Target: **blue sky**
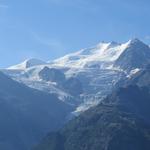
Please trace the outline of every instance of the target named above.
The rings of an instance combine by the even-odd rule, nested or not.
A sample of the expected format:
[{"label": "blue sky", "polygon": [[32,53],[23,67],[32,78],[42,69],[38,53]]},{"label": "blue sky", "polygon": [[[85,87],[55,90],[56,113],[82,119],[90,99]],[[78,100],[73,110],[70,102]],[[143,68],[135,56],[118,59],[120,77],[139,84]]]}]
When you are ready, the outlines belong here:
[{"label": "blue sky", "polygon": [[34,57],[35,58],[39,58],[45,60],[52,60],[70,52],[78,50],[82,48],[89,47],[98,43],[101,41],[116,41],[123,42],[135,37],[137,37],[149,44],[150,44],[150,1],[148,0],[77,0],[0,0],[0,67],[7,67],[13,64],[19,63],[25,59]]}]

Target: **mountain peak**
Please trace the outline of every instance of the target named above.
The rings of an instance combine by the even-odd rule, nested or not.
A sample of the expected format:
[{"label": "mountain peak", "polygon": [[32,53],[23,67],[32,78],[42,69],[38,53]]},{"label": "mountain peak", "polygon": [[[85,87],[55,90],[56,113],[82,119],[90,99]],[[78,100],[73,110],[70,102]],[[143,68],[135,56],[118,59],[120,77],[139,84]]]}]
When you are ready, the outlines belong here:
[{"label": "mountain peak", "polygon": [[128,41],[128,45],[143,44],[144,44],[142,41],[137,38],[134,38]]},{"label": "mountain peak", "polygon": [[108,42],[103,41],[99,43],[98,46],[99,47],[106,46],[108,48],[120,45],[120,43],[114,41]]},{"label": "mountain peak", "polygon": [[136,38],[137,39],[133,39],[129,41],[124,45],[126,45],[126,49],[124,51],[116,61],[114,66],[116,66],[122,69],[128,71],[126,72],[130,72],[130,71],[138,68],[139,69],[144,67],[146,65],[144,64],[149,64],[150,62],[150,49],[148,45],[147,45],[143,42]]},{"label": "mountain peak", "polygon": [[8,69],[22,70],[35,66],[39,65],[43,65],[47,63],[43,61],[38,59],[32,58],[30,59],[28,59],[19,64],[9,67]]}]

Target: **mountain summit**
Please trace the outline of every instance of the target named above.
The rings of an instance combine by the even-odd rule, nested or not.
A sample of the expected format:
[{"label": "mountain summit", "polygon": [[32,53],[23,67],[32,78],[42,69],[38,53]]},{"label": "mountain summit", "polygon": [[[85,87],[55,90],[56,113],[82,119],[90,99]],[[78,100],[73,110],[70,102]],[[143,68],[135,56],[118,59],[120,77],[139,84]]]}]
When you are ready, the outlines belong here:
[{"label": "mountain summit", "polygon": [[28,59],[21,63],[14,66],[9,67],[8,69],[21,70],[27,69],[31,67],[39,65],[43,65],[47,63],[43,61],[38,59],[32,58],[33,59]]},{"label": "mountain summit", "polygon": [[138,68],[142,68],[146,65],[144,64],[149,64],[150,62],[150,50],[149,46],[145,44],[141,41],[137,39],[133,39],[128,42],[128,45],[126,49],[125,50],[116,61],[114,65],[115,66],[120,68],[124,70],[129,72],[133,69]]},{"label": "mountain summit", "polygon": [[129,45],[137,44],[141,43],[144,44],[142,41],[137,38],[132,38],[134,39],[129,40],[128,44],[129,42]]}]

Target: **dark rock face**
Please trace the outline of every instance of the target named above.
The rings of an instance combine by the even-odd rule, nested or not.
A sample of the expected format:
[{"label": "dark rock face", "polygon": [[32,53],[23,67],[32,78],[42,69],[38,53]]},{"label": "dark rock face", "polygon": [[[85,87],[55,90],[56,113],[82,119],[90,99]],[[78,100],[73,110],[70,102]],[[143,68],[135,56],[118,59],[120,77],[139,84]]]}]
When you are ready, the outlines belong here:
[{"label": "dark rock face", "polygon": [[39,77],[44,80],[47,81],[56,82],[60,88],[61,88],[67,92],[71,95],[73,96],[77,96],[81,94],[83,92],[82,83],[77,78],[73,77],[67,79],[65,76],[65,74],[61,71],[57,69],[53,68],[44,67],[39,73]]},{"label": "dark rock face", "polygon": [[150,105],[150,95],[147,88],[139,88],[136,86],[131,86],[124,88],[120,89],[116,92],[106,98],[102,103],[95,107],[87,111],[72,121],[61,130],[55,133],[50,133],[43,141],[35,150],[61,150],[56,146],[60,144],[62,150],[120,150],[118,149],[125,150],[134,150],[132,149],[141,150],[149,150],[150,148],[150,109],[149,111]]},{"label": "dark rock face", "polygon": [[118,105],[120,109],[129,113],[135,114],[141,117],[143,119],[147,121],[145,122],[150,122],[150,118],[149,120],[150,114],[150,96],[149,89],[146,87],[139,88],[138,86],[134,85],[133,85],[126,86],[128,87],[118,89],[117,92],[113,92],[111,96],[104,100],[103,103],[105,103],[110,105],[114,105],[118,107]]},{"label": "dark rock face", "polygon": [[0,74],[0,150],[26,150],[30,148],[35,144],[42,138],[50,131],[58,129],[64,123],[65,119],[69,112],[73,111],[73,107],[62,102],[54,95],[45,93],[28,87],[13,80],[1,73]]},{"label": "dark rock face", "polygon": [[44,67],[39,73],[39,77],[46,81],[56,82],[59,83],[64,82],[65,78],[65,77],[64,73],[57,69],[53,68]]},{"label": "dark rock face", "polygon": [[140,40],[136,39],[135,39],[131,41],[129,46],[128,47],[121,55],[115,63],[114,66],[119,67],[124,70],[128,72],[129,71],[136,68],[143,68],[146,64],[150,63],[150,48],[142,42]]},{"label": "dark rock face", "polygon": [[132,77],[127,83],[130,84],[135,84],[141,87],[146,86],[150,88],[150,65],[147,66],[143,69],[141,70]]},{"label": "dark rock face", "polygon": [[150,65],[148,65],[142,69],[135,74],[129,78],[125,77],[125,78],[121,80],[114,86],[116,86],[115,90],[116,89],[120,87],[125,87],[129,85],[136,85],[140,87],[144,87],[146,86],[150,91]]},{"label": "dark rock face", "polygon": [[72,78],[67,79],[63,84],[63,88],[72,95],[75,96],[79,95],[83,92],[82,83],[76,78],[70,77]]}]

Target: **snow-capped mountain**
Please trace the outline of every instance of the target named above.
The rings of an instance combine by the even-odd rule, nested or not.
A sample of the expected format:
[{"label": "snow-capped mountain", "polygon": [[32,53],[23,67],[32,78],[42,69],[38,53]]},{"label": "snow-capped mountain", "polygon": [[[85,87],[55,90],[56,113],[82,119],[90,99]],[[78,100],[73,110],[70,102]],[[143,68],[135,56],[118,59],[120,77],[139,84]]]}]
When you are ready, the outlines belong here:
[{"label": "snow-capped mountain", "polygon": [[[9,68],[4,70],[3,71],[17,81],[22,82],[28,86],[51,93],[57,94],[59,98],[66,103],[70,103],[77,106],[77,112],[83,111],[88,108],[96,104],[104,97],[110,93],[117,82],[127,76],[130,76],[142,68],[149,63],[150,57],[150,48],[138,39],[134,39],[122,44],[115,42],[110,42],[108,43],[102,42],[97,45],[90,48],[83,49],[75,53],[69,54],[63,57],[47,63],[36,61],[29,61],[31,65],[27,65],[27,61],[18,65]],[[32,63],[37,62],[39,63]]]},{"label": "snow-capped mountain", "polygon": [[[46,62],[35,59],[29,59],[17,65],[1,70],[3,73],[0,72],[0,80],[1,86],[0,91],[1,113],[1,123],[2,137],[0,137],[0,146],[4,149],[12,149],[12,146],[9,148],[8,147],[12,142],[17,144],[19,147],[21,142],[27,146],[29,146],[40,139],[34,139],[34,137],[41,137],[49,131],[51,126],[53,131],[56,126],[59,128],[62,124],[64,120],[68,120],[72,115],[76,115],[97,104],[105,97],[112,92],[113,88],[126,83],[128,77],[130,81],[135,82],[139,85],[146,85],[150,82],[148,79],[150,73],[149,66],[147,70],[142,70],[146,65],[150,63],[150,48],[138,39],[134,39],[122,44],[114,42],[107,43],[103,42],[90,48],[83,49],[75,53],[69,54],[51,62]],[[136,73],[141,76],[132,76]],[[18,137],[23,140],[18,142]],[[13,149],[22,149],[22,143],[21,147]],[[26,130],[21,131],[22,127]],[[142,103],[140,104],[137,110],[139,109]],[[6,138],[4,136],[9,133]],[[9,134],[13,132],[13,136]],[[107,111],[106,113],[105,112],[107,118]],[[3,74],[4,72],[7,76]],[[115,98],[114,100],[119,100]]]}]

